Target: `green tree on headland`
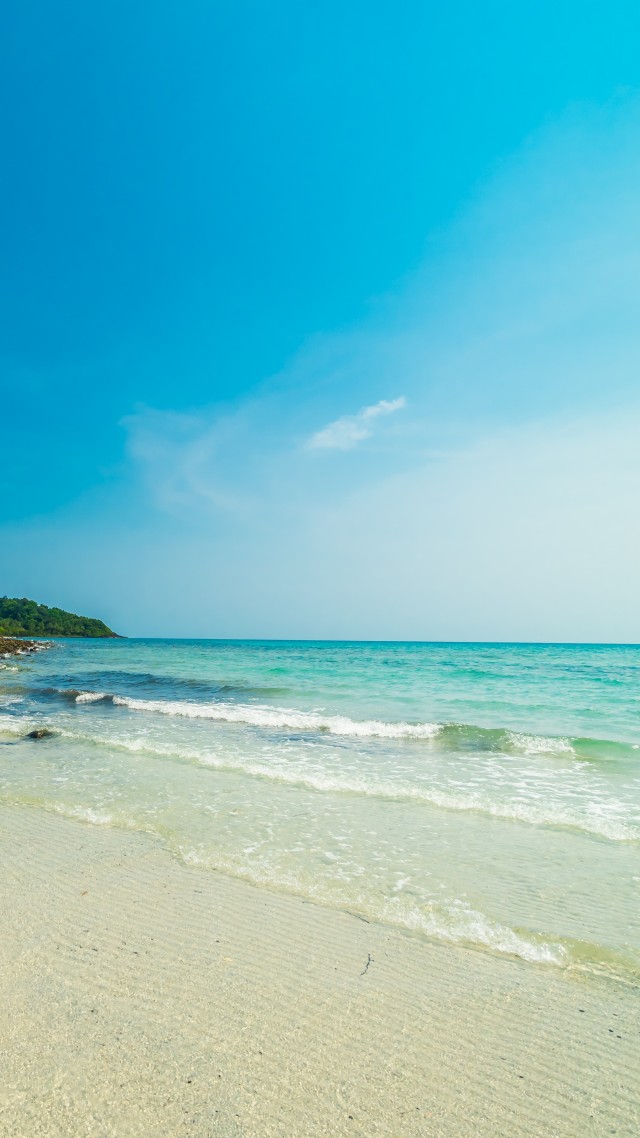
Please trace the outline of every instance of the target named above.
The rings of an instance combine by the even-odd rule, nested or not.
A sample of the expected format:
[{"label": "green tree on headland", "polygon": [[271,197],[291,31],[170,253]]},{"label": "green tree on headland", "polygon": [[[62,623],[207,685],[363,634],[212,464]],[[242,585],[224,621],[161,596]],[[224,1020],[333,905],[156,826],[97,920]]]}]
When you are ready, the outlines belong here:
[{"label": "green tree on headland", "polygon": [[65,611],[59,608],[40,605],[26,598],[15,598],[1,597],[0,602],[0,635],[15,636],[41,636],[114,638],[118,635],[98,619],[79,616]]}]

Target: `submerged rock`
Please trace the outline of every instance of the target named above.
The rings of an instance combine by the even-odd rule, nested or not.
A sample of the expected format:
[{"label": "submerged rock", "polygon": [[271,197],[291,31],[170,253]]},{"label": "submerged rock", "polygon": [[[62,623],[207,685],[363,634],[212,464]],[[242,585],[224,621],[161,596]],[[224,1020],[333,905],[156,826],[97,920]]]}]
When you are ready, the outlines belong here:
[{"label": "submerged rock", "polygon": [[36,728],[27,733],[26,738],[39,739],[51,737],[55,735],[54,731],[48,728]]}]

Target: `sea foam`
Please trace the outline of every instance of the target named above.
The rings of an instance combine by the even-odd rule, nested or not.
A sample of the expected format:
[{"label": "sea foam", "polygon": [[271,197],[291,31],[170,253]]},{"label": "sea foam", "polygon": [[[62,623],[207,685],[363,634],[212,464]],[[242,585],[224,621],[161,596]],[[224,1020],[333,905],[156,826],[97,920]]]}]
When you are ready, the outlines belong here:
[{"label": "sea foam", "polygon": [[289,758],[268,762],[248,755],[235,758],[226,750],[221,755],[208,748],[198,749],[183,745],[177,741],[167,745],[154,741],[147,734],[136,737],[74,730],[58,726],[56,733],[67,739],[142,755],[156,756],[161,759],[185,762],[225,773],[236,774],[326,794],[337,794],[430,806],[448,811],[479,814],[510,822],[520,822],[531,826],[570,829],[614,842],[640,842],[640,824],[630,817],[624,803],[614,800],[608,802],[606,807],[592,802],[587,809],[536,798],[529,801],[511,796],[498,799],[483,791],[414,783],[346,770],[308,768]]},{"label": "sea foam", "polygon": [[144,700],[122,696],[113,696],[113,704],[134,710],[197,719],[202,719],[260,727],[308,731],[319,731],[338,736],[423,739],[435,736],[440,730],[440,724],[426,723],[387,722],[378,720],[357,721],[345,716],[323,714],[319,712],[308,712],[287,708],[225,703],[205,704],[183,701]]}]

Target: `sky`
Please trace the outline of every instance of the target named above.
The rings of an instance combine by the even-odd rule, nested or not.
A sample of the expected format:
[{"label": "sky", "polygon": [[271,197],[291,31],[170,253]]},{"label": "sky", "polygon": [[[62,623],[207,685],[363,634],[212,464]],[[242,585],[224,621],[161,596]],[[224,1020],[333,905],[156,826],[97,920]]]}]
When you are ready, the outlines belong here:
[{"label": "sky", "polygon": [[505,2],[300,4],[171,0],[102,6],[10,0],[0,18],[2,256],[0,260],[0,591],[99,617],[127,635],[304,638],[640,642],[637,570],[640,556],[640,11],[632,2],[585,7],[563,0],[522,7]]}]

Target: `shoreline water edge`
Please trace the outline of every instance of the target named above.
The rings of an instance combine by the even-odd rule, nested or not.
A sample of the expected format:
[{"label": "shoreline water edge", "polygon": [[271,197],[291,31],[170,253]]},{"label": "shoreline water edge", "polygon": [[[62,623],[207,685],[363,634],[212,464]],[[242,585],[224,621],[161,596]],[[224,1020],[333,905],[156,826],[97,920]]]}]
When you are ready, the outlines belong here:
[{"label": "shoreline water edge", "polygon": [[0,825],[6,857],[0,888],[2,1027],[7,1074],[0,1101],[11,1134],[90,1134],[93,1118],[106,1134],[193,1135],[396,1135],[636,1134],[640,1126],[640,807],[637,686],[640,650],[632,647],[367,645],[128,641],[56,642],[40,654],[22,640],[0,670]]},{"label": "shoreline water edge", "polygon": [[565,977],[564,973],[416,938],[380,924],[180,863],[153,837],[60,818],[30,807],[0,807],[0,839],[8,854],[0,880],[0,914],[5,932],[0,942],[0,1034],[3,1044],[3,1078],[0,1088],[0,1129],[5,1133],[41,1138],[96,1134],[166,1138],[185,1132],[196,1138],[269,1138],[394,1135],[398,1138],[528,1138],[534,1133],[542,1138],[599,1138],[605,1132],[635,1138],[640,1124],[640,993],[605,978]]}]

